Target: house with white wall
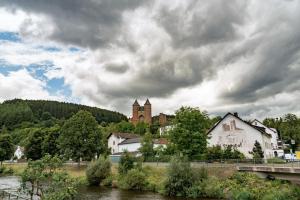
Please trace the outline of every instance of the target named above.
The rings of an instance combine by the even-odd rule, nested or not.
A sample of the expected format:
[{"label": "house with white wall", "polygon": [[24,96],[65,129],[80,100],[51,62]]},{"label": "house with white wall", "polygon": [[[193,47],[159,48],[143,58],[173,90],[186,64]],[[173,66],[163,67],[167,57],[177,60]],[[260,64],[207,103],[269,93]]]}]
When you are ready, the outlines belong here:
[{"label": "house with white wall", "polygon": [[[142,145],[141,146],[142,138],[140,137],[138,138],[136,138],[128,139],[122,142],[118,145],[119,147],[119,153],[124,153],[122,152],[127,151],[133,153],[138,153]],[[157,148],[161,146],[166,149],[167,141],[165,138],[160,138],[158,139],[153,139],[153,147],[154,149]]]},{"label": "house with white wall", "polygon": [[139,136],[135,134],[127,133],[112,133],[108,135],[108,148],[111,149],[111,154],[119,153],[119,147],[118,145],[122,142],[128,139],[138,138]]},{"label": "house with white wall", "polygon": [[250,123],[253,125],[258,126],[264,128],[266,133],[270,134],[272,136],[271,141],[272,148],[273,150],[274,156],[279,157],[284,155],[284,152],[282,148],[281,141],[279,137],[279,135],[276,129],[274,128],[270,128],[264,125],[263,123],[256,119],[255,119]]},{"label": "house with white wall", "polygon": [[208,146],[214,146],[219,145],[223,147],[230,145],[236,148],[245,155],[246,158],[252,158],[252,154],[250,153],[253,149],[255,141],[258,141],[261,145],[262,149],[264,153],[264,158],[270,158],[274,157],[272,149],[272,135],[266,132],[265,133],[265,128],[253,125],[243,120],[239,117],[237,113],[231,114],[233,113],[227,113],[224,117],[211,128],[208,132]]}]

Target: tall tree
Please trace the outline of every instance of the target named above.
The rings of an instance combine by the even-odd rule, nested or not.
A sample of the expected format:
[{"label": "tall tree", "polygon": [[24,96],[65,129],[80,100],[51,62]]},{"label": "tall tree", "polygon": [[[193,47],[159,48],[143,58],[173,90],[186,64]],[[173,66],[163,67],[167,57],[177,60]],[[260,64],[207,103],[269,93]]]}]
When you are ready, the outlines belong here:
[{"label": "tall tree", "polygon": [[147,130],[149,127],[147,123],[143,122],[138,122],[135,127],[134,133],[141,135],[144,135],[147,131]]},{"label": "tall tree", "polygon": [[43,137],[43,133],[41,129],[32,129],[30,133],[26,142],[25,149],[25,155],[27,159],[37,160],[41,158],[42,158],[42,143],[44,138]]},{"label": "tall tree", "polygon": [[146,161],[149,159],[153,158],[155,154],[154,150],[154,146],[153,142],[152,135],[151,133],[147,132],[143,138],[142,140],[140,149],[139,149],[143,156]]},{"label": "tall tree", "polygon": [[59,150],[58,139],[60,132],[60,127],[57,125],[50,128],[46,128],[44,131],[45,133],[45,137],[42,143],[42,154],[44,155],[48,154],[52,156],[57,155],[59,155]]},{"label": "tall tree", "polygon": [[197,108],[186,107],[182,107],[175,113],[174,126],[169,132],[169,137],[170,141],[169,145],[172,145],[175,149],[175,151],[182,154],[186,156],[190,159],[196,159],[200,157],[206,150],[207,140],[207,136],[206,131],[209,129],[210,121],[206,112],[202,112]]},{"label": "tall tree", "polygon": [[8,160],[12,158],[14,151],[14,146],[12,141],[12,137],[8,134],[7,129],[4,127],[2,127],[2,130],[0,136],[0,157],[1,167],[4,160]]},{"label": "tall tree", "polygon": [[252,154],[254,159],[257,159],[264,158],[264,152],[262,150],[261,144],[256,140],[254,144],[253,150],[252,150],[251,154]]},{"label": "tall tree", "polygon": [[89,160],[102,153],[105,149],[105,145],[103,144],[101,131],[98,127],[98,123],[92,115],[92,114],[86,111],[80,111],[69,119],[67,120],[61,129],[61,133],[59,137],[59,146],[62,152],[66,158],[71,158],[76,161],[77,161],[80,166],[80,159]]}]

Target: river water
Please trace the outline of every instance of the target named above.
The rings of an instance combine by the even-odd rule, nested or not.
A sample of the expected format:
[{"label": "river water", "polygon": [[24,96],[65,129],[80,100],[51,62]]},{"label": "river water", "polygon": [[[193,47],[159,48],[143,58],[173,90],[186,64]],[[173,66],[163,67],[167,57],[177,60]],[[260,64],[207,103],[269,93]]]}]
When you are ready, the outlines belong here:
[{"label": "river water", "polygon": [[[79,200],[184,200],[180,198],[170,198],[154,193],[150,192],[138,191],[132,191],[116,189],[107,188],[95,187],[83,187],[79,189],[79,194],[77,198]],[[0,190],[16,190],[20,188],[20,178],[19,178],[15,176],[9,176],[5,177],[0,177]]]}]

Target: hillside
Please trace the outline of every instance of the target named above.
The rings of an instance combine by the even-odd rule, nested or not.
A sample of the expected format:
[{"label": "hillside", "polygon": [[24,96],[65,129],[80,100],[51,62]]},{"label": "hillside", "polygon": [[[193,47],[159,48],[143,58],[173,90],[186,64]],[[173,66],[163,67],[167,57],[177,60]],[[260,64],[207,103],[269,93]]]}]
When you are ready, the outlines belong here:
[{"label": "hillside", "polygon": [[126,116],[120,113],[108,110],[82,105],[71,103],[43,100],[27,100],[15,99],[3,102],[0,106],[0,126],[6,125],[4,126],[10,127],[25,121],[29,121],[42,120],[43,115],[46,113],[50,114],[53,117],[59,119],[67,119],[80,110],[85,110],[91,112],[96,119],[99,123],[104,122],[119,122],[123,120],[127,120]]}]

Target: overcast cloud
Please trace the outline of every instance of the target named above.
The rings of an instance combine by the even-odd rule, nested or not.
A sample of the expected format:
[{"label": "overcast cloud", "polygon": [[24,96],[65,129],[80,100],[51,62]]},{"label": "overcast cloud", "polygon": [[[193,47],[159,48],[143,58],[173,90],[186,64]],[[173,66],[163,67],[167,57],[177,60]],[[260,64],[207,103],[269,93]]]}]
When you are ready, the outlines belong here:
[{"label": "overcast cloud", "polygon": [[[19,40],[0,37],[0,100],[15,98],[37,98],[73,101],[120,111],[130,116],[131,105],[136,97],[142,103],[148,97],[153,105],[155,114],[161,112],[172,113],[182,105],[196,106],[213,114],[221,114],[237,111],[247,118],[259,118],[279,116],[288,112],[300,114],[300,24],[300,2],[296,0],[234,0],[230,1],[220,0],[200,1],[188,0],[184,1],[178,0],[120,0],[116,1],[104,0],[50,0],[1,0],[0,5],[0,33],[16,34]],[[52,68],[47,68],[41,73],[33,69],[45,62],[50,63]]]}]

